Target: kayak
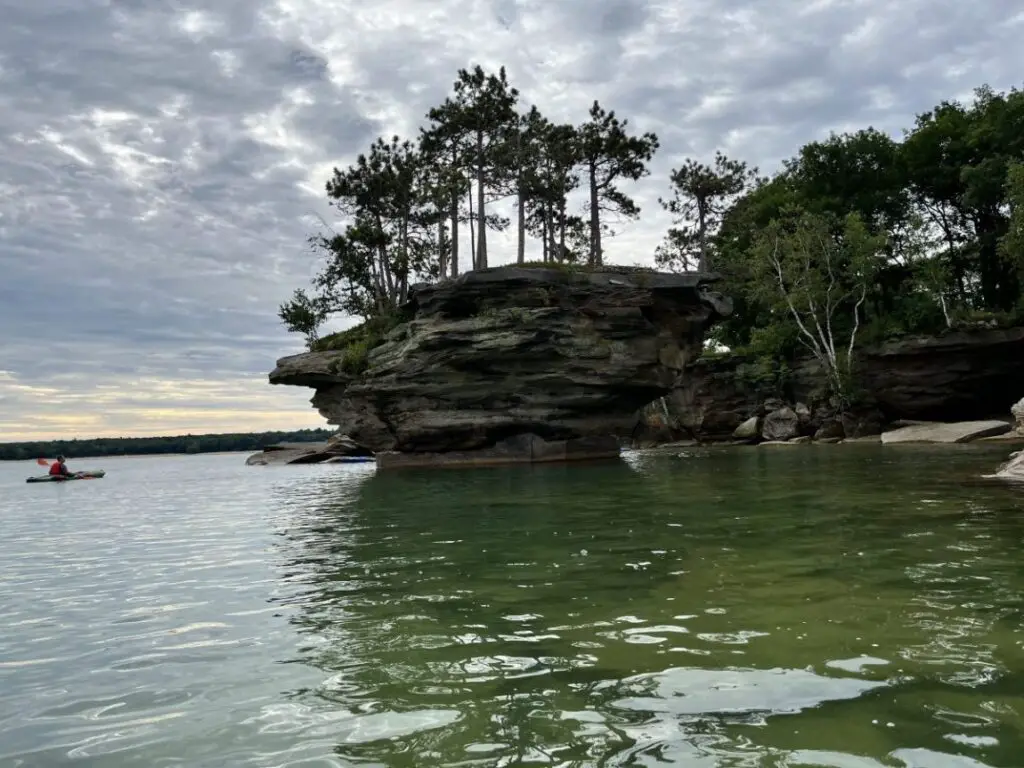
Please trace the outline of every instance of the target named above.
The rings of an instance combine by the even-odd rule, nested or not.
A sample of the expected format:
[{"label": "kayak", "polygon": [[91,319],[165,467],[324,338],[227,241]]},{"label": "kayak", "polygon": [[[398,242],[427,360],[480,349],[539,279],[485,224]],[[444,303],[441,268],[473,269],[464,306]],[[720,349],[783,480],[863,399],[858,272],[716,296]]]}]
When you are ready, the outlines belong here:
[{"label": "kayak", "polygon": [[328,463],[374,463],[377,459],[372,456],[364,456],[362,457],[335,457],[330,459]]},{"label": "kayak", "polygon": [[105,476],[105,471],[101,470],[94,470],[92,471],[85,471],[77,472],[68,477],[46,475],[31,477],[27,478],[26,482],[30,483],[53,482],[64,482],[72,480],[89,479],[97,479]]}]

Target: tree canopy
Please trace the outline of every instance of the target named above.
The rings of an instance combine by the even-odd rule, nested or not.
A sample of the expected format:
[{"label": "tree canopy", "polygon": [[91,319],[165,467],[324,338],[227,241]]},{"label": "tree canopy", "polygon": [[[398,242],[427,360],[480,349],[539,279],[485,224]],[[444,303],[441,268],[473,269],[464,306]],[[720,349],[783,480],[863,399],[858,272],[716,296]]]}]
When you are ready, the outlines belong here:
[{"label": "tree canopy", "polygon": [[[947,100],[919,116],[900,138],[869,127],[806,143],[770,175],[718,151],[711,159],[688,158],[671,171],[660,204],[674,219],[655,254],[629,254],[634,262],[650,258],[667,270],[713,270],[723,278],[719,288],[734,298],[735,314],[713,330],[714,342],[780,360],[807,352],[830,361],[834,389],[839,387],[858,345],[908,334],[935,333],[966,324],[1024,322],[1024,91],[998,92],[983,85],[969,104]],[[605,239],[616,222],[641,215],[628,186],[647,175],[660,141],[653,133],[634,131],[627,120],[595,101],[577,125],[549,120],[535,104],[525,108],[503,68],[493,74],[478,67],[458,72],[451,96],[429,113],[416,140],[380,139],[349,168],[335,171],[325,190],[345,224],[310,240],[325,262],[309,293],[300,289],[279,311],[283,322],[317,346],[317,328],[335,312],[374,321],[373,333],[358,336],[364,348],[377,343],[414,282],[458,275],[460,268],[460,226],[467,228],[473,269],[489,265],[488,232],[505,230],[512,222],[495,212],[495,202],[507,200],[516,210],[516,262],[603,264]],[[527,259],[531,239],[539,240],[537,256]]]},{"label": "tree canopy", "polygon": [[[318,331],[327,318],[338,313],[368,320],[392,314],[405,300],[412,283],[457,275],[461,267],[460,229],[467,224],[472,269],[489,266],[488,232],[506,230],[512,222],[492,209],[494,203],[509,199],[516,209],[517,262],[527,263],[527,237],[539,237],[541,263],[586,261],[594,266],[603,263],[603,240],[616,220],[638,218],[641,209],[629,195],[626,184],[646,176],[659,139],[652,133],[635,134],[628,122],[595,101],[580,125],[553,122],[534,104],[522,110],[519,91],[511,85],[504,67],[493,73],[479,66],[458,70],[450,96],[428,113],[416,139],[380,138],[348,168],[335,170],[326,185],[327,196],[343,224],[308,239],[323,264],[310,289],[298,289],[289,301],[279,306],[279,316],[290,331],[302,333],[311,347],[319,342]],[[585,185],[586,199],[576,208],[569,197]]]}]

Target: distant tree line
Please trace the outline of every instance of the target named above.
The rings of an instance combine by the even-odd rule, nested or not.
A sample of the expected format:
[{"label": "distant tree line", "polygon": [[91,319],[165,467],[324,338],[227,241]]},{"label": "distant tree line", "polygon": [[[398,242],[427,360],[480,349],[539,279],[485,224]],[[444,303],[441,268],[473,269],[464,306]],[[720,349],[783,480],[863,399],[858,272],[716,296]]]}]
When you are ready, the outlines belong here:
[{"label": "distant tree line", "polygon": [[[864,343],[973,325],[1024,323],[1024,91],[1001,93],[983,85],[968,104],[948,100],[919,115],[899,141],[871,127],[807,143],[771,177],[742,162],[719,153],[708,163],[689,158],[669,174],[667,196],[658,202],[675,220],[653,256],[660,268],[678,271],[714,271],[724,278],[720,288],[735,299],[735,314],[713,330],[714,341],[765,360],[767,368],[781,370],[797,356],[811,354],[824,366],[832,393],[846,399],[857,349]],[[349,169],[336,169],[325,190],[344,221],[342,230],[317,234],[309,241],[324,263],[309,292],[300,289],[278,312],[288,329],[304,334],[310,347],[352,348],[357,367],[391,324],[412,283],[458,275],[461,267],[461,227],[469,232],[469,264],[476,270],[489,266],[488,232],[506,230],[512,223],[491,210],[504,198],[514,202],[518,264],[601,266],[605,260],[604,240],[614,223],[637,218],[641,212],[624,185],[644,177],[660,142],[654,134],[632,132],[628,122],[595,101],[581,124],[552,123],[535,105],[523,110],[503,68],[492,74],[479,67],[459,71],[450,97],[429,112],[416,140],[378,139]],[[317,331],[335,313],[362,318],[364,326],[324,341]],[[529,237],[539,241],[538,254],[527,260]],[[630,254],[634,262],[651,254]]]},{"label": "distant tree line", "polygon": [[101,438],[7,443],[0,443],[0,460],[31,460],[41,458],[52,460],[59,454],[69,458],[166,454],[195,454],[217,452],[258,451],[270,445],[285,442],[310,442],[325,441],[334,434],[334,430],[320,429],[304,429],[295,431],[277,431],[257,433],[243,433],[142,437]]}]

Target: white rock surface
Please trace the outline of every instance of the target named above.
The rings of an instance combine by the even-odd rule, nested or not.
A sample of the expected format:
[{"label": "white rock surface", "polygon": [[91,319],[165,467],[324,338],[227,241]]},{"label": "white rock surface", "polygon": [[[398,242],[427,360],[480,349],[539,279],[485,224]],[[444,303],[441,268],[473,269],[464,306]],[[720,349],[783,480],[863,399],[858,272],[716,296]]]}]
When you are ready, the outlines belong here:
[{"label": "white rock surface", "polygon": [[1011,407],[1011,412],[1015,420],[1017,431],[1024,433],[1024,397]]},{"label": "white rock surface", "polygon": [[981,438],[1004,434],[1013,428],[1008,421],[976,421],[941,424],[928,424],[909,426],[883,433],[880,440],[884,444],[907,443],[942,443],[947,444],[968,442]]},{"label": "white rock surface", "polygon": [[1018,451],[1011,455],[1010,460],[999,468],[995,473],[995,477],[1008,480],[1024,482],[1024,451]]}]

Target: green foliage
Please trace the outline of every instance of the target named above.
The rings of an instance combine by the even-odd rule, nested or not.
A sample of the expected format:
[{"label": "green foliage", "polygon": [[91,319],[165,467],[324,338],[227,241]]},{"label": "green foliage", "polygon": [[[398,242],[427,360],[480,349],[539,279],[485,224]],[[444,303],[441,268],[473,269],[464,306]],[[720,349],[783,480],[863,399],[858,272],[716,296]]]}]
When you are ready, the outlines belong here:
[{"label": "green foliage", "polygon": [[748,169],[745,163],[729,159],[718,151],[712,167],[688,158],[680,168],[671,171],[670,178],[673,195],[669,200],[659,198],[659,204],[674,217],[674,224],[667,233],[665,243],[657,249],[655,256],[657,264],[675,271],[690,271],[695,267],[697,271],[706,272],[711,268],[712,252],[714,247],[713,236],[719,228],[728,203],[758,179],[756,169]]},{"label": "green foliage", "polygon": [[[718,289],[734,298],[735,313],[712,330],[713,339],[728,346],[789,358],[807,349],[787,343],[803,335],[792,311],[779,305],[780,294],[767,289],[765,233],[777,232],[795,213],[827,219],[834,238],[838,223],[855,213],[869,238],[879,238],[878,250],[871,259],[871,279],[860,282],[864,299],[858,311],[860,323],[856,344],[876,344],[911,334],[938,334],[961,328],[991,327],[1023,321],[1020,307],[1024,277],[1024,93],[1016,89],[1000,94],[987,87],[977,89],[973,103],[944,102],[918,117],[915,126],[899,142],[871,128],[807,144],[771,178],[758,180],[726,208],[709,246],[723,280]],[[822,291],[821,259],[812,258],[801,267],[790,251],[789,274],[806,276],[786,288],[804,304]],[[842,336],[854,330],[849,298],[840,304],[833,333]],[[699,221],[691,210],[686,219],[693,232]],[[840,257],[841,273],[849,268]]]},{"label": "green foliage", "polygon": [[628,133],[628,120],[618,118],[614,111],[606,111],[596,99],[591,106],[588,120],[578,129],[579,163],[587,179],[590,218],[588,262],[593,265],[603,264],[602,227],[602,212],[632,220],[639,216],[640,210],[636,203],[619,188],[620,180],[638,180],[649,174],[647,166],[660,145],[656,134],[648,132],[640,136],[633,136]]},{"label": "green foliage", "polygon": [[315,351],[339,351],[344,353],[338,365],[338,370],[353,375],[361,374],[368,368],[370,351],[383,343],[391,332],[408,318],[397,312],[374,316],[358,325],[340,332],[323,337],[312,346]]},{"label": "green foliage", "polygon": [[747,294],[751,302],[769,307],[772,318],[754,338],[758,343],[781,343],[790,333],[817,360],[826,374],[832,393],[841,398],[846,394],[858,332],[863,321],[862,308],[881,265],[885,236],[872,235],[858,214],[850,213],[840,223],[835,217],[808,213],[798,207],[786,211],[757,236],[750,254],[752,279],[747,285]]},{"label": "green foliage", "polygon": [[486,212],[487,192],[501,187],[516,165],[521,153],[512,148],[522,149],[516,109],[519,91],[509,85],[504,66],[495,74],[489,74],[479,64],[470,70],[460,69],[453,87],[454,95],[427,113],[433,127],[424,134],[428,150],[444,147],[454,158],[454,170],[468,170],[476,186],[477,198],[476,221],[476,250],[473,263],[475,270],[488,267],[487,232],[489,226],[501,229],[508,224],[500,219],[488,219]]},{"label": "green foliage", "polygon": [[[507,229],[510,220],[489,210],[493,202],[514,195],[517,209],[517,262],[525,262],[527,234],[541,238],[543,262],[602,262],[602,238],[612,234],[607,217],[636,218],[640,209],[623,191],[621,182],[643,178],[658,143],[654,134],[630,135],[627,122],[595,103],[581,126],[551,123],[534,104],[525,114],[518,111],[519,91],[510,85],[504,67],[492,74],[478,66],[458,71],[450,97],[428,112],[417,142],[380,138],[347,169],[335,169],[325,189],[342,223],[308,239],[313,251],[324,263],[314,280],[312,295],[300,290],[278,312],[288,331],[302,333],[311,349],[318,344],[318,328],[336,313],[366,319],[395,312],[405,303],[411,284],[460,274],[460,227],[468,222],[473,269],[489,266],[488,232]],[[585,173],[590,195],[582,216],[568,209],[568,196],[579,187]]]},{"label": "green foliage", "polygon": [[0,460],[31,460],[39,458],[52,459],[58,455],[63,455],[70,459],[89,457],[225,452],[254,452],[275,444],[289,442],[312,442],[325,441],[335,433],[331,430],[321,429],[304,429],[296,431],[274,431],[270,432],[190,435],[128,438],[101,438],[49,441],[37,441],[14,443],[0,443]]},{"label": "green foliage", "polygon": [[[999,243],[999,253],[1005,265],[1016,274],[1019,283],[1024,284],[1024,160],[1009,163],[1007,168],[1005,194],[1010,213],[1006,232]],[[1020,307],[1020,300],[1016,306]]]},{"label": "green foliage", "polygon": [[786,361],[767,354],[758,354],[750,357],[736,366],[735,373],[736,380],[744,390],[750,390],[767,394],[778,395],[783,392],[791,375],[790,367]]},{"label": "green foliage", "polygon": [[280,305],[278,315],[289,331],[302,333],[306,340],[307,348],[312,349],[318,340],[318,330],[327,316],[325,302],[319,298],[312,298],[304,291],[298,288],[290,301]]}]

